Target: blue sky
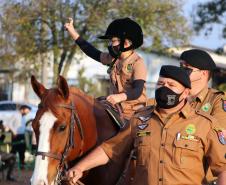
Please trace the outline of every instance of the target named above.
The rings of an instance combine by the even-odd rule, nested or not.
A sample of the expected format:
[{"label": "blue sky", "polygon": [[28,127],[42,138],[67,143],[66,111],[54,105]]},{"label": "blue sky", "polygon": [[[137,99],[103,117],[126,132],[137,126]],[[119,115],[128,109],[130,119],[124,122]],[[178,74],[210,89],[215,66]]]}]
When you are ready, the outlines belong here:
[{"label": "blue sky", "polygon": [[[222,32],[221,25],[214,25],[214,28],[211,34],[207,36],[205,36],[204,31],[202,31],[198,34],[196,34],[192,37],[191,42],[192,46],[193,45],[199,46],[211,49],[215,49],[221,47],[226,44],[226,39],[222,39],[221,34]],[[191,15],[195,8],[198,3],[204,3],[209,1],[211,0],[184,0],[184,6],[183,8],[185,15],[187,18],[190,24],[191,26],[192,24],[192,22]]]}]

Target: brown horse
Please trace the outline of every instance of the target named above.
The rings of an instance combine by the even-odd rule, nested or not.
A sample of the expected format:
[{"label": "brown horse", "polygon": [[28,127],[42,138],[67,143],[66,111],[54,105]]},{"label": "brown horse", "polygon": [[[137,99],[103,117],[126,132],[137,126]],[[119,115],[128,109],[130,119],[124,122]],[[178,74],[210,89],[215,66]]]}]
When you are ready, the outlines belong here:
[{"label": "brown horse", "polygon": [[[60,76],[58,80],[58,86],[55,88],[47,89],[32,76],[31,78],[31,82],[33,89],[41,101],[37,114],[32,124],[36,137],[38,145],[34,171],[31,180],[31,185],[47,185],[60,184],[61,177],[65,164],[71,166],[79,159],[88,153],[92,149],[99,144],[113,136],[118,132],[118,128],[113,124],[111,119],[101,105],[93,98],[85,94],[77,88],[69,88],[65,79]],[[81,181],[87,185],[112,185],[116,184],[124,165],[124,160],[127,156],[129,148],[125,150],[125,155],[116,163],[111,162],[110,164],[90,170]]]}]

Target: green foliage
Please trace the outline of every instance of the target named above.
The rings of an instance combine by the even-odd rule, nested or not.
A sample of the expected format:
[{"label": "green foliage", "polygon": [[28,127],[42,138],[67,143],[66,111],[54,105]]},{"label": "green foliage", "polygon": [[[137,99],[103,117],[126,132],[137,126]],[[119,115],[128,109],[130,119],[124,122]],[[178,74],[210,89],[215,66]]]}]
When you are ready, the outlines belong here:
[{"label": "green foliage", "polygon": [[75,53],[79,53],[80,49],[77,48],[65,29],[64,25],[68,17],[72,17],[76,28],[82,37],[90,41],[96,46],[103,45],[96,37],[96,36],[104,33],[108,24],[115,18],[130,17],[140,23],[143,29],[146,42],[143,46],[143,49],[149,50],[160,50],[167,47],[184,44],[187,42],[190,31],[187,26],[182,10],[181,5],[179,0],[38,0],[25,0],[21,1],[13,0],[3,0],[0,15],[0,28],[1,32],[0,39],[0,66],[4,63],[15,66],[18,70],[17,78],[26,79],[32,73],[38,76],[41,72],[42,61],[40,59],[47,54],[51,55],[50,59],[53,64],[53,69],[54,77],[53,82],[55,84],[59,70],[66,77],[71,64],[75,57]]},{"label": "green foliage", "polygon": [[226,92],[226,83],[223,83],[219,85],[217,89],[219,89],[221,91]]},{"label": "green foliage", "polygon": [[226,38],[226,19],[225,15],[226,9],[226,1],[224,0],[213,0],[205,3],[199,4],[196,11],[193,16],[194,18],[194,22],[195,30],[198,31],[204,29],[207,36],[212,30],[214,24],[219,24],[223,25],[222,36],[224,38]]},{"label": "green foliage", "polygon": [[[98,80],[93,81],[93,80],[88,78],[84,75],[85,69],[84,67],[83,67],[79,69],[77,79],[78,84],[77,87],[86,93],[93,96],[97,97],[102,96],[107,94],[104,94],[103,89],[105,89],[105,84],[102,83],[97,81]],[[99,88],[97,87],[98,85],[99,83]]]}]

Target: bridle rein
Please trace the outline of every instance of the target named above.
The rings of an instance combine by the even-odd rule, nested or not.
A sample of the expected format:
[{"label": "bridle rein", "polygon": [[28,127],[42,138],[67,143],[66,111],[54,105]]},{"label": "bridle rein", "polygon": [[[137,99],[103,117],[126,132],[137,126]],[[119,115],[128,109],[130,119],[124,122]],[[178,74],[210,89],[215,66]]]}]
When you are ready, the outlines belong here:
[{"label": "bridle rein", "polygon": [[[41,156],[43,161],[45,158],[46,157],[52,158],[56,160],[60,161],[60,162],[57,169],[57,174],[54,185],[59,185],[63,179],[63,172],[68,166],[66,162],[66,158],[68,154],[70,148],[75,148],[74,135],[76,123],[77,125],[81,139],[80,153],[80,157],[83,153],[82,148],[83,148],[84,140],[84,133],[81,122],[80,120],[74,104],[72,100],[70,104],[71,105],[63,104],[56,104],[57,107],[64,108],[71,110],[70,126],[69,131],[69,135],[64,150],[62,154],[57,154],[55,153],[38,151],[36,152],[36,156],[40,155]],[[40,103],[38,107],[40,108],[44,107],[44,103]]]}]

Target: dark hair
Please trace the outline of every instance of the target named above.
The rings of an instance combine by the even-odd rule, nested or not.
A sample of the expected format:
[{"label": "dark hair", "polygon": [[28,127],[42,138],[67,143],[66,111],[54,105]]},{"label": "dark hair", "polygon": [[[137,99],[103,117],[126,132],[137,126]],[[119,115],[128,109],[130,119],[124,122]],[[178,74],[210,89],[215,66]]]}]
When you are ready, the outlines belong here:
[{"label": "dark hair", "polygon": [[31,110],[31,107],[27,105],[23,104],[25,105],[21,105],[19,109],[20,110],[24,109],[28,109]]}]

